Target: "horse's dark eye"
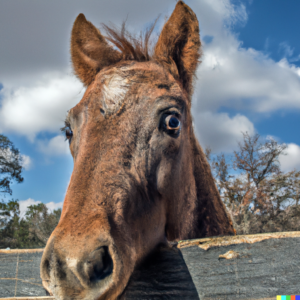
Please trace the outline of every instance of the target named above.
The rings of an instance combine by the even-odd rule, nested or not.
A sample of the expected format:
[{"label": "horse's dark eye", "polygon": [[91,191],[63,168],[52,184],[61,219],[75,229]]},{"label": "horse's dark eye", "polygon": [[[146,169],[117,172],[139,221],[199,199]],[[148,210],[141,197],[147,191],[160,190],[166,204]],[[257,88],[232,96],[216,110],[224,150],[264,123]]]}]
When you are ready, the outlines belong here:
[{"label": "horse's dark eye", "polygon": [[68,129],[67,127],[65,131],[66,139],[70,140],[73,135],[73,132],[69,126]]},{"label": "horse's dark eye", "polygon": [[71,128],[70,124],[66,119],[65,124],[65,126],[61,128],[61,131],[65,134],[66,140],[69,140],[69,143],[73,135],[73,132]]},{"label": "horse's dark eye", "polygon": [[165,119],[165,121],[166,129],[169,130],[173,131],[174,133],[178,131],[180,128],[180,120],[174,115],[168,115]]}]

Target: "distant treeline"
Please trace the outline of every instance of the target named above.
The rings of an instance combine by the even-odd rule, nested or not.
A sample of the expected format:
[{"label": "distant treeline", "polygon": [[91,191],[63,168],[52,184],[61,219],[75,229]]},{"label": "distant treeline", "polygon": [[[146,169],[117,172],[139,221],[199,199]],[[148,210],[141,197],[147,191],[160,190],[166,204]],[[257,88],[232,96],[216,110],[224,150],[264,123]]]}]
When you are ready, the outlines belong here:
[{"label": "distant treeline", "polygon": [[48,239],[54,229],[58,223],[61,213],[61,208],[50,212],[46,205],[42,203],[35,205],[29,206],[24,217],[21,219],[19,204],[17,200],[11,200],[6,203],[4,201],[0,202],[0,248],[6,248],[8,247],[12,249],[19,248],[17,249],[26,248],[41,248],[45,246]]}]

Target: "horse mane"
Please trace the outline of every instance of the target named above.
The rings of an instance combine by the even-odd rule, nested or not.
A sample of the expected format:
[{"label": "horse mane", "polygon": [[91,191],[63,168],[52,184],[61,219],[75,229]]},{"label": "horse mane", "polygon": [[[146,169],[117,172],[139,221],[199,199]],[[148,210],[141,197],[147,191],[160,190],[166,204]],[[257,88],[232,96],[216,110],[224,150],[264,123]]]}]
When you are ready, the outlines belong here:
[{"label": "horse mane", "polygon": [[102,26],[105,30],[107,35],[105,38],[115,46],[123,55],[122,60],[132,60],[140,62],[148,61],[152,60],[153,53],[153,49],[151,46],[150,38],[156,24],[158,17],[153,24],[143,32],[141,32],[139,36],[134,35],[128,32],[124,21],[121,27],[122,28],[118,28],[113,25],[109,26],[102,24]]}]

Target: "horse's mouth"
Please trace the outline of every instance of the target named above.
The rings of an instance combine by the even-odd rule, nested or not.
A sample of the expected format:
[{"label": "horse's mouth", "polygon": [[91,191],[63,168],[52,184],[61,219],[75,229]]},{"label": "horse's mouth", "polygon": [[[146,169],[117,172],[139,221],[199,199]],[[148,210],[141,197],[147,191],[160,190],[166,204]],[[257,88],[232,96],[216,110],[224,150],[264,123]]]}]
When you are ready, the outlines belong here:
[{"label": "horse's mouth", "polygon": [[[59,300],[82,300],[101,299],[105,298],[106,299],[108,294],[112,288],[111,285],[113,281],[112,274],[110,274],[100,280],[92,282],[89,287],[84,287],[78,282],[76,280],[72,282],[73,281],[64,282],[62,281],[58,282],[54,279],[50,280],[49,284],[43,282],[44,287],[46,290],[46,294],[54,297]],[[108,297],[110,299],[114,299],[114,297],[112,298]]]}]

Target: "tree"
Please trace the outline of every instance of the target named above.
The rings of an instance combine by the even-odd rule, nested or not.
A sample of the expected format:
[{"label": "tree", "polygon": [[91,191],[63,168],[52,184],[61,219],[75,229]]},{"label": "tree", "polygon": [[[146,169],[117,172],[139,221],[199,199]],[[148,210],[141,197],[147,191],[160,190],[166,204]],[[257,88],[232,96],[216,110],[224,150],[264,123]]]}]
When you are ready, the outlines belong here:
[{"label": "tree", "polygon": [[28,248],[34,242],[30,239],[29,234],[29,224],[25,220],[20,218],[20,213],[19,204],[17,200],[11,200],[6,203],[2,201],[0,204],[0,247],[3,248],[9,247],[12,248]]},{"label": "tree", "polygon": [[36,236],[38,240],[46,245],[48,239],[53,231],[57,225],[59,221],[61,213],[61,209],[54,210],[53,212],[50,212],[44,203],[40,203],[38,204],[29,206],[26,213],[26,217],[29,223],[29,229],[32,234]]},{"label": "tree", "polygon": [[22,157],[20,154],[18,149],[14,147],[13,143],[5,136],[0,134],[0,192],[12,194],[11,184],[14,179],[17,183],[21,183],[23,181],[23,177],[21,176],[22,168]]},{"label": "tree", "polygon": [[[4,248],[8,247],[13,248],[28,248],[45,247],[47,240],[59,221],[61,211],[60,209],[49,212],[47,208],[44,204],[33,205],[29,207],[24,219],[20,217],[20,210],[18,200],[10,200],[7,202],[0,202],[0,248]],[[11,185],[13,181],[20,183],[24,180],[21,175],[22,169],[22,157],[11,141],[3,135],[0,135],[0,192],[5,193],[12,194]]]},{"label": "tree", "polygon": [[[269,139],[262,143],[259,135],[250,136],[248,133],[243,133],[243,141],[238,144],[239,148],[231,157],[223,154],[216,156],[211,160],[211,150],[207,148],[206,152],[207,156],[210,161],[215,180],[222,198],[233,218],[236,226],[242,230],[238,233],[250,233],[249,231],[263,232],[262,227],[266,225],[270,220],[278,220],[279,216],[290,207],[299,205],[300,177],[300,173],[295,170],[285,173],[280,170],[279,156],[284,154],[286,148],[286,144],[281,144],[273,139]],[[275,224],[272,229],[281,227]],[[258,226],[258,219],[261,224]],[[291,211],[296,212],[293,208]]]},{"label": "tree", "polygon": [[0,248],[4,248],[8,247],[13,248],[35,248],[44,247],[50,235],[58,223],[62,209],[55,210],[52,212],[49,211],[45,204],[41,203],[36,205],[29,206],[24,218],[20,218],[20,212],[18,200],[11,200],[6,203],[2,201],[0,204]]}]

